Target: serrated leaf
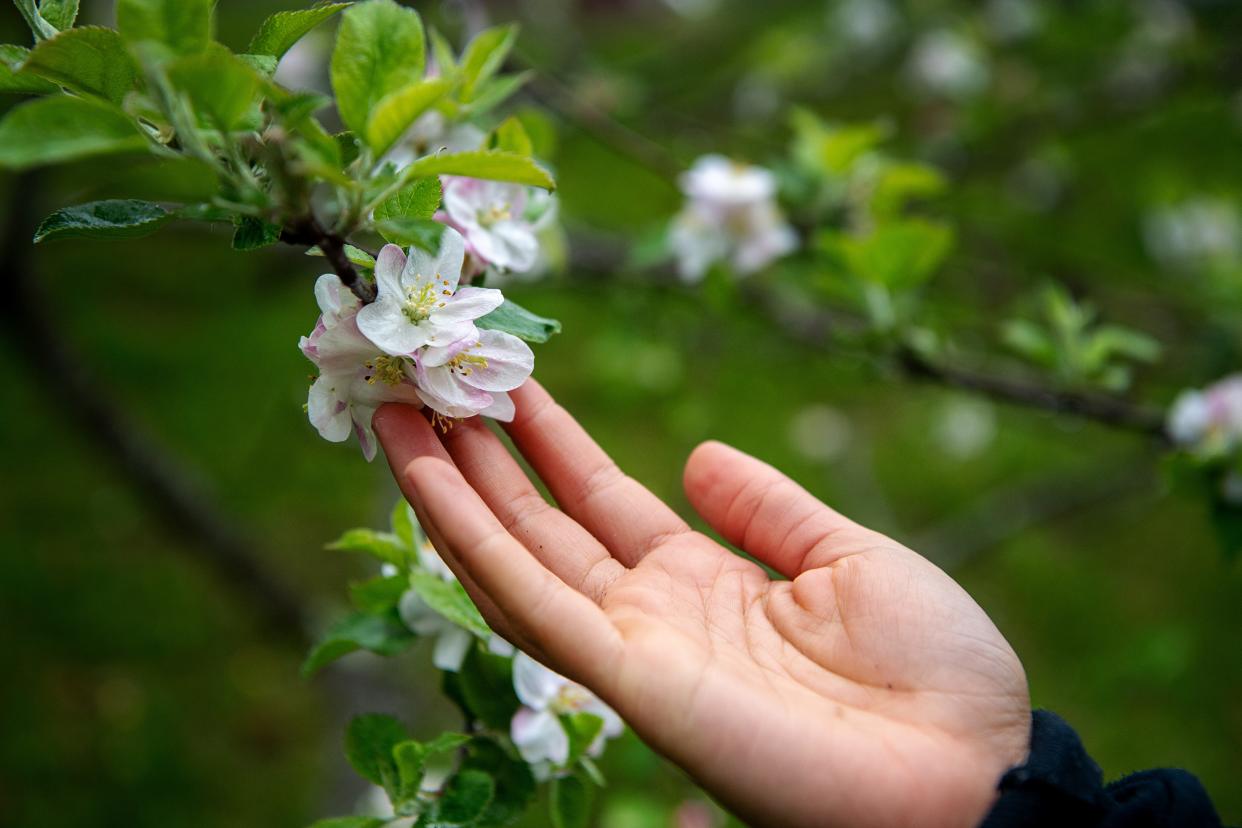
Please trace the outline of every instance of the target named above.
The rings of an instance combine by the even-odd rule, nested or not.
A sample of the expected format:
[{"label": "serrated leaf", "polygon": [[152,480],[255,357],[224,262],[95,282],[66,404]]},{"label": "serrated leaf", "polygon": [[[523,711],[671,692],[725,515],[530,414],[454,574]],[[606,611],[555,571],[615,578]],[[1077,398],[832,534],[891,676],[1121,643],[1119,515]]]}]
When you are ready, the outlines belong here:
[{"label": "serrated leaf", "polygon": [[129,117],[110,104],[68,96],[41,99],[22,104],[10,111],[0,123],[0,168],[21,169],[105,154],[149,150],[148,140]]},{"label": "serrated leaf", "polygon": [[83,94],[98,96],[119,104],[129,92],[137,87],[138,71],[120,35],[115,30],[99,27],[84,27],[63,32],[42,41],[31,51],[22,67],[22,73],[34,75]]},{"label": "serrated leaf", "polygon": [[516,303],[506,299],[502,305],[475,321],[478,328],[496,330],[511,334],[529,342],[540,343],[546,342],[555,334],[561,332],[561,323],[556,320],[539,316],[529,311]]},{"label": "serrated leaf", "polygon": [[331,79],[342,121],[357,134],[365,134],[369,117],[376,104],[423,74],[425,59],[424,33],[420,17],[414,10],[401,7],[391,0],[367,0],[350,8],[343,14],[331,62]]},{"label": "serrated leaf", "polygon": [[384,656],[394,656],[411,646],[416,638],[400,620],[396,612],[379,615],[356,613],[345,617],[331,627],[320,642],[309,653],[301,668],[302,676],[308,677],[330,663],[350,653],[363,649]]},{"label": "serrated leaf", "polygon": [[410,574],[410,585],[424,602],[433,610],[455,625],[461,627],[478,636],[485,638],[491,635],[490,629],[460,583],[455,581],[446,581],[437,576],[427,572],[415,571]]},{"label": "serrated leaf", "polygon": [[355,717],[349,724],[346,737],[346,758],[359,775],[390,792],[395,791],[398,784],[399,776],[393,752],[397,745],[410,738],[404,726],[394,717],[382,714],[365,714]]},{"label": "serrated leaf", "polygon": [[421,219],[402,217],[395,217],[377,221],[374,226],[387,242],[404,247],[415,246],[432,253],[438,252],[445,225],[429,219]]},{"label": "serrated leaf", "polygon": [[15,5],[22,15],[37,41],[56,36],[58,29],[41,15],[35,0],[14,0]]},{"label": "serrated leaf", "polygon": [[264,248],[275,244],[280,240],[281,228],[264,220],[249,216],[243,216],[236,223],[236,227],[232,242],[232,248],[237,251],[247,252]]},{"label": "serrated leaf", "polygon": [[517,25],[505,25],[484,30],[474,37],[463,52],[460,62],[459,75],[461,86],[461,98],[465,103],[473,100],[481,85],[490,79],[500,68],[517,38],[518,30]]},{"label": "serrated leaf", "polygon": [[117,0],[117,22],[119,31],[129,42],[156,44],[168,53],[185,55],[197,53],[205,50],[211,39],[211,21],[213,0]]},{"label": "serrated leaf", "polygon": [[533,155],[533,145],[531,139],[522,123],[518,118],[511,116],[501,123],[495,131],[493,138],[493,145],[495,149],[511,152],[528,157]]},{"label": "serrated leaf", "polygon": [[330,550],[357,552],[370,555],[383,562],[389,563],[403,568],[407,563],[409,555],[413,550],[394,535],[365,528],[356,528],[345,531],[340,538],[325,547]]},{"label": "serrated leaf", "polygon": [[460,771],[450,779],[443,790],[435,811],[435,824],[445,826],[460,826],[475,825],[491,803],[495,795],[495,784],[491,776],[481,770],[465,769]]},{"label": "serrated leaf", "polygon": [[266,19],[250,43],[248,51],[255,54],[268,55],[278,59],[284,55],[299,40],[316,27],[350,5],[350,3],[330,3],[303,10],[285,11],[277,12]]},{"label": "serrated leaf", "polygon": [[584,828],[588,825],[590,812],[589,803],[589,793],[586,786],[578,776],[573,775],[552,780],[549,792],[549,814],[552,828]]},{"label": "serrated leaf", "polygon": [[79,0],[42,0],[39,4],[39,13],[48,23],[62,32],[71,28],[76,21],[79,11]]},{"label": "serrated leaf", "polygon": [[385,96],[376,103],[369,116],[365,132],[367,143],[376,157],[381,157],[400,139],[417,118],[439,101],[452,87],[452,82],[442,78],[419,80]]},{"label": "serrated leaf", "polygon": [[377,206],[374,212],[375,219],[380,221],[394,218],[431,219],[440,207],[442,196],[442,185],[436,176],[416,179]]},{"label": "serrated leaf", "polygon": [[440,154],[424,157],[407,166],[403,173],[405,179],[435,175],[453,175],[539,186],[550,191],[555,189],[555,183],[550,174],[530,158],[511,152],[495,150],[476,150],[464,152]]},{"label": "serrated leaf", "polygon": [[46,241],[73,238],[116,239],[141,237],[151,234],[175,217],[157,203],[135,200],[107,200],[78,205],[58,210],[46,218],[38,227],[33,240],[35,244]]},{"label": "serrated leaf", "polygon": [[269,79],[274,75],[278,67],[278,60],[268,55],[243,53],[237,55],[237,58],[243,62],[264,78]]},{"label": "serrated leaf", "polygon": [[19,72],[20,68],[31,52],[23,47],[11,44],[0,44],[0,92],[26,94],[48,95],[59,93],[61,89],[55,84],[36,76]]},{"label": "serrated leaf", "polygon": [[182,58],[169,65],[168,75],[177,90],[188,98],[192,107],[204,120],[207,126],[227,131],[239,128],[253,109],[262,80],[254,68],[223,47],[218,45],[200,53]]}]

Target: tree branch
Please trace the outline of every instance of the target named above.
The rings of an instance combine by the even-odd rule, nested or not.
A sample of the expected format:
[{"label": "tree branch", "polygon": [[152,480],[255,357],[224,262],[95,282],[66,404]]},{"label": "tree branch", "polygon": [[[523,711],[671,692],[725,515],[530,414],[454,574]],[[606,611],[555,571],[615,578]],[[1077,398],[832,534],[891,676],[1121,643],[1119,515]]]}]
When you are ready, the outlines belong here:
[{"label": "tree branch", "polygon": [[218,512],[204,489],[111,400],[106,390],[87,370],[82,359],[61,336],[45,311],[52,305],[31,271],[27,256],[33,231],[24,218],[38,191],[33,175],[27,174],[14,179],[0,247],[0,275],[8,301],[0,305],[0,313],[17,353],[28,367],[31,378],[146,501],[154,517],[187,543],[184,548],[251,605],[264,624],[277,636],[302,646],[309,626],[298,598],[260,565],[261,555],[250,540]]},{"label": "tree branch", "polygon": [[307,216],[292,225],[282,230],[280,238],[282,242],[295,246],[316,247],[320,249],[343,284],[348,288],[365,304],[373,302],[376,297],[376,287],[360,277],[357,270],[349,259],[345,249],[346,242],[342,237],[325,229],[315,217]]}]

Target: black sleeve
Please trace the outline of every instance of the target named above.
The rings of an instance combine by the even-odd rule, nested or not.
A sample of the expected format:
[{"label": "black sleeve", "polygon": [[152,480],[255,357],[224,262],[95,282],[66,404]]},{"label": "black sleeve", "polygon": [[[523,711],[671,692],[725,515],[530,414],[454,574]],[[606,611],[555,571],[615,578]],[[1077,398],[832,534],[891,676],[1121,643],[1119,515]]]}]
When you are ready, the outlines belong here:
[{"label": "black sleeve", "polygon": [[1221,828],[1221,822],[1204,788],[1195,777],[1182,770],[1166,769],[1137,772],[1105,787],[1101,770],[1087,754],[1074,730],[1055,714],[1040,710],[1032,714],[1031,749],[1026,764],[1010,769],[998,782],[1000,797],[980,828],[1032,828],[1049,825],[1058,828]]}]

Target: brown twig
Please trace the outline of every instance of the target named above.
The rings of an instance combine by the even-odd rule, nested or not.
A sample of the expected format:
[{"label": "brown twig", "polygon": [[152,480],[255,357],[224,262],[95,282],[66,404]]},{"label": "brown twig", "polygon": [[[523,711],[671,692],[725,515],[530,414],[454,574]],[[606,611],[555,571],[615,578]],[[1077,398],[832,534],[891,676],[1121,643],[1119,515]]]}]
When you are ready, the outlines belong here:
[{"label": "brown twig", "polygon": [[274,634],[298,645],[304,644],[308,623],[301,605],[293,594],[260,565],[261,553],[237,527],[219,513],[202,485],[120,408],[86,367],[83,360],[63,338],[46,312],[52,305],[32,271],[27,255],[33,230],[25,219],[38,191],[31,173],[14,180],[0,246],[0,275],[7,299],[0,307],[0,315],[15,347],[36,383],[145,500],[155,518],[188,543],[184,548],[246,601]]},{"label": "brown twig", "polygon": [[345,249],[346,242],[342,237],[325,229],[315,217],[307,216],[282,230],[280,238],[282,242],[295,246],[316,247],[320,249],[343,284],[347,287],[366,305],[376,299],[376,289],[373,284],[361,278],[348,256]]}]

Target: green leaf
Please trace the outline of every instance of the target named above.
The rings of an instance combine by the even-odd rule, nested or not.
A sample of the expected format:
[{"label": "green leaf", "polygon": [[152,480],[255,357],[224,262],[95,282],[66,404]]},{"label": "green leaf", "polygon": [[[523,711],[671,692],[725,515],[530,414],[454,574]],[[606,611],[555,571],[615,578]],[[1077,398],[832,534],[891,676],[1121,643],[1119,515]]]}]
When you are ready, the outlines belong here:
[{"label": "green leaf", "polygon": [[374,229],[381,234],[387,242],[404,247],[415,246],[435,254],[440,248],[440,241],[446,225],[429,219],[420,219],[401,217],[396,217],[377,221]]},{"label": "green leaf", "polygon": [[377,206],[374,212],[375,219],[380,222],[387,219],[402,218],[430,220],[439,208],[442,197],[442,185],[436,176],[416,179]]},{"label": "green leaf", "polygon": [[388,577],[379,577],[350,585],[350,600],[359,611],[370,614],[381,614],[387,612],[397,606],[402,596],[409,587],[408,578],[402,575]]},{"label": "green leaf", "polygon": [[134,200],[107,200],[78,205],[58,210],[46,218],[36,230],[33,241],[37,244],[45,241],[74,238],[118,239],[143,237],[154,232],[175,217],[157,203]]},{"label": "green leaf", "polygon": [[449,780],[442,793],[435,810],[435,821],[437,825],[452,826],[475,825],[491,803],[496,794],[495,783],[490,775],[480,770],[465,769],[460,771]]},{"label": "green leaf", "polygon": [[496,730],[507,732],[513,715],[521,705],[512,687],[512,660],[488,652],[478,647],[473,647],[469,651],[457,675],[457,686],[464,701],[473,718]]},{"label": "green leaf", "polygon": [[156,44],[164,51],[182,55],[198,53],[206,49],[211,39],[213,0],[117,0],[117,22],[119,31],[129,42]]},{"label": "green leaf", "polygon": [[442,77],[417,81],[388,94],[376,103],[370,114],[365,131],[366,142],[376,157],[381,157],[396,143],[416,119],[442,98],[452,88],[452,83]]},{"label": "green leaf", "polygon": [[502,305],[476,321],[477,328],[496,330],[509,333],[529,342],[540,343],[546,342],[555,334],[561,332],[561,325],[559,321],[538,316],[506,298]]},{"label": "green leaf", "polygon": [[24,94],[47,95],[60,93],[60,88],[55,84],[36,76],[18,71],[30,54],[29,50],[13,44],[0,44],[0,92]]},{"label": "green leaf", "polygon": [[237,58],[242,61],[257,73],[264,78],[269,79],[274,75],[278,67],[279,61],[275,58],[268,55],[256,54],[247,54],[238,54]]},{"label": "green leaf", "polygon": [[110,153],[147,150],[151,145],[129,117],[111,105],[82,98],[59,96],[31,101],[12,109],[0,124],[0,168],[21,169]]},{"label": "green leaf", "polygon": [[[375,266],[375,260],[369,253],[351,245],[345,245],[346,256],[352,264],[367,270],[373,270]],[[318,247],[311,247],[306,251],[306,255],[323,258],[324,254]]]},{"label": "green leaf", "polygon": [[37,41],[52,37],[57,34],[58,29],[42,16],[34,0],[13,0],[16,6],[29,26]]},{"label": "green leaf", "polygon": [[422,76],[425,62],[425,43],[421,20],[414,10],[401,7],[391,0],[367,0],[348,9],[343,16],[331,62],[331,78],[342,122],[357,134],[364,135],[372,111],[381,100]]},{"label": "green leaf", "polygon": [[422,531],[417,522],[413,510],[405,499],[401,498],[396,503],[390,515],[390,524],[394,535],[410,549],[416,549],[422,539]]},{"label": "green leaf", "polygon": [[448,41],[435,27],[428,30],[428,34],[432,49],[436,67],[441,78],[453,79],[457,71],[457,65],[454,52]]},{"label": "green leaf", "polygon": [[410,574],[410,585],[424,602],[433,610],[455,625],[463,628],[482,638],[491,636],[491,631],[461,584],[455,581],[446,581],[428,572],[416,571]]},{"label": "green leaf", "polygon": [[403,171],[403,176],[406,180],[431,175],[454,175],[482,179],[504,181],[537,186],[551,191],[555,189],[555,182],[547,171],[529,158],[512,152],[496,150],[476,150],[457,153],[447,153],[425,157],[414,162]]},{"label": "green leaf", "polygon": [[299,40],[316,27],[350,5],[350,3],[330,3],[303,10],[277,12],[266,19],[250,43],[248,51],[254,54],[266,55],[279,59]]},{"label": "green leaf", "polygon": [[237,251],[247,252],[270,246],[278,242],[281,234],[281,228],[264,220],[249,216],[243,216],[236,223],[236,227],[232,242],[232,248]]},{"label": "green leaf", "polygon": [[359,775],[390,792],[397,790],[399,774],[393,755],[394,747],[410,738],[404,726],[394,717],[382,714],[366,714],[355,717],[349,724],[346,737],[346,758]]},{"label": "green leaf", "polygon": [[501,123],[497,128],[493,137],[493,145],[495,149],[511,152],[520,155],[530,157],[533,153],[533,145],[531,139],[522,123],[518,118],[511,116]]},{"label": "green leaf", "polygon": [[309,828],[383,828],[389,820],[381,818],[362,816],[345,816],[322,819],[314,823]]},{"label": "green leaf", "polygon": [[552,828],[587,828],[590,814],[589,791],[578,775],[552,779],[549,792],[549,808]]},{"label": "green leaf", "polygon": [[576,762],[588,749],[602,731],[604,724],[603,718],[589,713],[573,713],[575,714],[561,716],[560,720],[566,731],[570,743],[569,764]]},{"label": "green leaf", "polygon": [[337,540],[327,545],[326,549],[362,553],[370,555],[384,562],[403,567],[407,564],[409,554],[414,550],[404,543],[395,535],[364,528],[349,529]]},{"label": "green leaf", "polygon": [[312,650],[302,665],[301,672],[304,677],[309,677],[326,665],[350,653],[363,649],[384,656],[394,656],[411,646],[416,638],[400,620],[394,611],[380,616],[358,613],[345,617],[330,628],[325,636]]},{"label": "green leaf", "polygon": [[852,272],[864,280],[896,290],[913,288],[927,281],[941,264],[952,247],[953,237],[952,229],[946,225],[920,219],[909,219],[879,226],[870,234],[864,238],[843,237],[843,252]]},{"label": "green leaf", "polygon": [[533,73],[529,71],[495,78],[483,84],[471,102],[463,109],[469,114],[476,117],[485,113],[502,103],[515,93],[533,77]]},{"label": "green leaf", "polygon": [[[525,762],[506,753],[496,742],[487,739],[477,738],[471,742],[461,766],[462,770],[479,770],[485,772],[494,782],[495,792],[491,803],[477,821],[478,826],[498,826],[511,824],[525,813],[535,793],[535,784],[530,768]],[[507,732],[508,724],[503,728]]]},{"label": "green leaf", "polygon": [[80,93],[102,97],[117,103],[122,103],[126,95],[137,87],[138,72],[122,38],[115,30],[99,27],[85,27],[66,31],[39,43],[29,55],[22,69],[23,73],[32,74]]},{"label": "green leaf", "polygon": [[221,46],[216,45],[204,52],[179,59],[169,67],[168,74],[175,87],[187,96],[193,109],[204,119],[207,125],[226,131],[231,131],[241,126],[253,109],[262,80],[254,68]]},{"label": "green leaf", "polygon": [[393,750],[393,758],[397,769],[399,782],[395,799],[399,802],[411,800],[417,797],[428,759],[438,755],[454,751],[470,742],[472,737],[462,733],[445,732],[429,743],[424,744],[413,740],[404,741],[396,745]]},{"label": "green leaf", "polygon": [[79,0],[41,0],[39,7],[39,13],[48,23],[62,32],[70,29],[75,23],[79,10]]},{"label": "green leaf", "polygon": [[462,55],[460,65],[461,99],[466,102],[473,101],[482,84],[490,79],[500,68],[517,38],[518,28],[515,24],[490,28],[477,34],[468,45]]}]

